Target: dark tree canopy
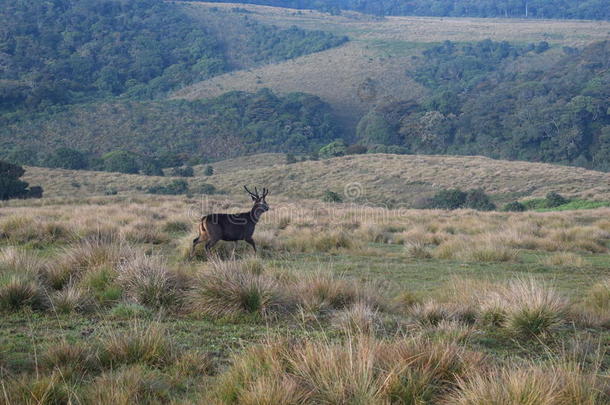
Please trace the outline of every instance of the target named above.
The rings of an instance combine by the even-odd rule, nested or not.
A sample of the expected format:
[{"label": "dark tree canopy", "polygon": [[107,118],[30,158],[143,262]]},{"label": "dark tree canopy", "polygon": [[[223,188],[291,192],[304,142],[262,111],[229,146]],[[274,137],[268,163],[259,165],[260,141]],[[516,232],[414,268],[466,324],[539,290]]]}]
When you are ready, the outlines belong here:
[{"label": "dark tree canopy", "polygon": [[21,166],[6,162],[0,160],[0,200],[7,200],[13,198],[38,198],[42,197],[42,188],[37,186],[30,189],[28,189],[28,183],[19,179],[24,175],[25,171]]}]

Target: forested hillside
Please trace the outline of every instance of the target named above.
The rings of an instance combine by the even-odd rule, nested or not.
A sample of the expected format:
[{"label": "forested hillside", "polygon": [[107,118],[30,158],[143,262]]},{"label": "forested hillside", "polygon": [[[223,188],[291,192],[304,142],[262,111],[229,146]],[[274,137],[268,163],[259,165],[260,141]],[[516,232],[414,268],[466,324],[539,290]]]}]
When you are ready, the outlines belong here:
[{"label": "forested hillside", "polygon": [[[610,19],[610,9],[606,0],[462,0],[458,1],[452,0],[245,0],[238,3],[254,4],[302,9],[314,9],[337,14],[344,10],[352,10],[380,16],[393,15],[438,16],[467,17],[513,17],[542,18],[579,19],[595,19],[606,20]],[[223,2],[220,0],[204,0],[214,2]]]},{"label": "forested hillside", "polygon": [[167,154],[180,155],[182,161],[231,157],[257,152],[311,152],[339,136],[339,131],[334,125],[329,106],[317,97],[304,94],[293,94],[278,96],[265,89],[256,93],[232,92],[211,100],[201,101],[131,101],[99,103],[58,108],[51,112],[32,114],[28,120],[22,120],[1,127],[0,132],[0,157],[21,164],[66,167],[55,163],[58,152],[65,153],[64,148],[69,148],[85,155],[85,163],[68,168],[96,168],[96,159],[109,151],[124,150],[159,159]]},{"label": "forested hillside", "polygon": [[610,171],[610,116],[608,112],[610,95],[610,41],[597,42],[583,49],[565,48],[557,63],[551,55],[546,65],[544,54],[549,46],[544,42],[534,45],[516,45],[488,40],[473,44],[458,44],[447,41],[424,52],[411,76],[430,89],[430,95],[424,102],[406,101],[378,106],[362,119],[358,128],[358,136],[364,144],[399,145],[406,153],[477,154],[498,158],[564,163]]},{"label": "forested hillside", "polygon": [[[101,2],[96,0],[54,0],[42,2],[37,0],[3,1],[0,13],[0,113],[18,110],[43,110],[53,105],[75,103],[117,96],[126,96],[139,99],[150,99],[165,95],[169,91],[226,71],[231,67],[227,65],[226,50],[217,36],[183,12],[181,7],[161,0],[141,0],[137,1],[111,0]],[[326,33],[295,28],[282,29],[251,22],[252,27],[246,47],[247,51],[259,55],[257,62],[273,62],[328,48],[342,43],[346,39]]]}]

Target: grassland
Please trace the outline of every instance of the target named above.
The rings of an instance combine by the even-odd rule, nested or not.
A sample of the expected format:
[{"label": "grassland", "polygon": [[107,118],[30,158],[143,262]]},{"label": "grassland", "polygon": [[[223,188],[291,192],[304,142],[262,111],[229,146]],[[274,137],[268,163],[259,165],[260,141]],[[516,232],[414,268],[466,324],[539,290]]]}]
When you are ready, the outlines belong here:
[{"label": "grassland", "polygon": [[[193,85],[177,91],[173,97],[191,99],[210,98],[231,90],[256,90],[266,86],[280,93],[300,91],[318,95],[332,106],[346,129],[353,129],[361,116],[373,105],[393,100],[418,99],[425,94],[424,89],[404,74],[412,65],[412,57],[420,54],[427,44],[447,41],[477,41],[489,38],[496,41],[533,42],[546,41],[553,45],[580,46],[598,40],[607,39],[610,23],[601,21],[518,20],[504,19],[401,17],[389,17],[382,20],[348,12],[341,16],[331,16],[324,13],[260,6],[195,2],[185,5],[190,15],[209,22],[211,12],[215,19],[230,18],[240,15],[264,23],[286,28],[294,25],[306,29],[319,29],[350,37],[350,42],[344,46],[280,63],[229,73]],[[236,7],[248,10],[246,14],[233,11]]]},{"label": "grassland", "polygon": [[[432,194],[440,189],[457,187],[464,189],[481,188],[492,195],[500,203],[527,197],[542,197],[551,190],[578,199],[610,201],[610,174],[578,168],[548,164],[494,160],[482,157],[466,157],[411,155],[355,155],[324,160],[285,164],[285,156],[280,154],[264,154],[212,163],[216,173],[212,176],[202,176],[186,179],[195,189],[202,183],[212,184],[220,191],[231,194],[240,193],[244,184],[256,184],[270,187],[273,194],[296,198],[320,198],[327,189],[343,195],[348,202],[410,206],[419,198]],[[48,197],[101,195],[110,190],[123,194],[135,194],[144,192],[151,186],[170,182],[173,178],[86,171],[76,171],[28,167],[24,179],[33,185],[41,185]],[[201,175],[204,167],[197,167],[196,172]]]},{"label": "grassland", "polygon": [[486,213],[467,211],[394,210],[274,197],[268,197],[271,207],[254,234],[260,251],[255,258],[249,246],[221,242],[210,261],[200,249],[193,260],[187,259],[197,217],[211,211],[237,211],[249,208],[246,199],[127,196],[101,196],[5,202],[0,209],[0,366],[0,404],[113,403],[287,404],[494,403],[507,395],[552,404],[607,404],[610,337],[608,277],[610,237],[609,209],[546,213]]}]

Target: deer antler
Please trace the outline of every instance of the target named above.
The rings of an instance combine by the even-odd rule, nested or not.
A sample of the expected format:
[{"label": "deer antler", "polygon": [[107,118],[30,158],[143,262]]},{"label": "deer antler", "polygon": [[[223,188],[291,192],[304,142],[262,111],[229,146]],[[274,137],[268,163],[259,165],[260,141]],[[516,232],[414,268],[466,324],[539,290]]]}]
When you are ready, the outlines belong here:
[{"label": "deer antler", "polygon": [[244,189],[253,197],[258,199],[259,197],[258,192],[255,186],[255,193],[252,193],[244,184]]},{"label": "deer antler", "polygon": [[263,193],[262,198],[264,199],[268,194],[268,190],[267,188],[263,188]]}]

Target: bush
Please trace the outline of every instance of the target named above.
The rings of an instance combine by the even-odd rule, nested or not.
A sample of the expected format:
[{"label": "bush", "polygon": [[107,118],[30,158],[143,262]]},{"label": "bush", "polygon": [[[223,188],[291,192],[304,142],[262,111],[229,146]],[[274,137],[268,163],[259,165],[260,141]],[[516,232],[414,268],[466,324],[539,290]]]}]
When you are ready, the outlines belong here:
[{"label": "bush", "polygon": [[0,200],[7,200],[13,198],[41,198],[43,192],[42,188],[38,186],[28,189],[28,183],[19,179],[26,172],[21,166],[6,162],[0,160]]},{"label": "bush", "polygon": [[88,168],[88,161],[84,153],[74,149],[64,147],[57,149],[47,158],[45,163],[50,167],[76,170]]},{"label": "bush", "polygon": [[320,158],[329,158],[333,157],[342,156],[346,154],[346,146],[343,140],[339,139],[339,140],[334,141],[327,145],[321,148],[318,153]]},{"label": "bush", "polygon": [[322,201],[327,202],[339,203],[343,202],[342,198],[338,193],[328,190],[326,190],[322,198]]},{"label": "bush", "polygon": [[165,185],[160,185],[152,186],[148,188],[148,193],[153,194],[177,195],[182,194],[186,194],[189,190],[188,183],[184,180],[178,179],[180,180],[175,180]]},{"label": "bush", "polygon": [[546,196],[547,206],[548,208],[552,208],[560,206],[568,203],[570,201],[559,194],[555,192],[549,192]]},{"label": "bush", "polygon": [[505,204],[501,211],[510,212],[522,212],[526,211],[526,209],[525,205],[517,201],[516,201]]},{"label": "bush", "polygon": [[483,190],[479,189],[475,189],[467,192],[464,207],[483,211],[488,211],[495,210],[496,208],[495,204],[492,203],[488,195],[485,194]]},{"label": "bush", "polygon": [[108,153],[102,156],[104,171],[125,173],[130,174],[135,174],[139,173],[139,169],[138,156],[131,152],[120,150]]},{"label": "bush", "polygon": [[205,183],[201,184],[191,188],[191,192],[194,194],[202,194],[209,195],[214,194],[218,192],[216,188],[213,185]]},{"label": "bush", "polygon": [[345,153],[348,155],[359,154],[363,154],[367,153],[368,148],[363,145],[355,144],[347,147]]},{"label": "bush", "polygon": [[170,176],[183,177],[193,177],[194,175],[194,171],[192,167],[190,166],[185,166],[183,167],[178,167],[172,168],[169,172]]},{"label": "bush", "polygon": [[418,203],[417,208],[445,209],[452,210],[462,208],[468,208],[485,211],[493,210],[497,207],[491,201],[488,195],[481,189],[475,189],[465,192],[459,189],[448,189],[437,192],[431,199],[421,199]]},{"label": "bush", "polygon": [[458,189],[450,189],[446,190],[442,190],[436,193],[433,197],[431,201],[432,206],[429,208],[446,209],[451,210],[461,208],[465,205],[467,193],[462,191]]},{"label": "bush", "polygon": [[214,170],[212,166],[211,165],[207,165],[204,172],[204,175],[208,176],[212,176],[214,174]]},{"label": "bush", "polygon": [[290,153],[286,154],[286,164],[293,164],[297,162],[297,160],[294,154]]}]

